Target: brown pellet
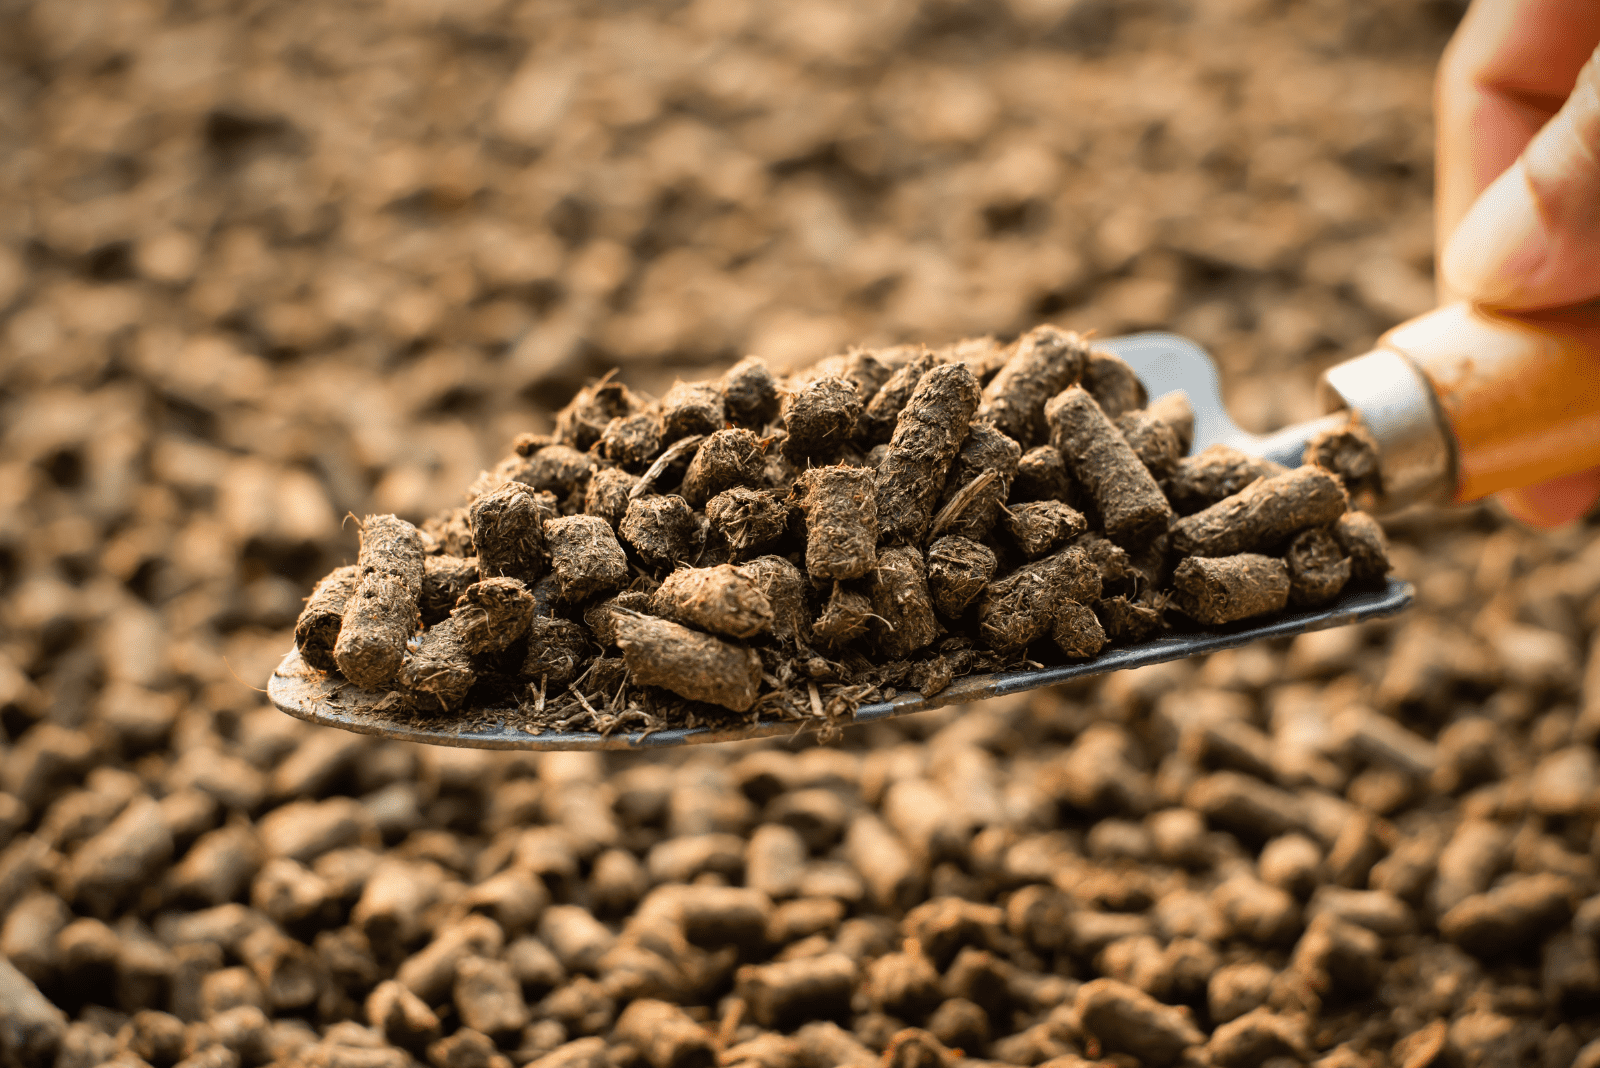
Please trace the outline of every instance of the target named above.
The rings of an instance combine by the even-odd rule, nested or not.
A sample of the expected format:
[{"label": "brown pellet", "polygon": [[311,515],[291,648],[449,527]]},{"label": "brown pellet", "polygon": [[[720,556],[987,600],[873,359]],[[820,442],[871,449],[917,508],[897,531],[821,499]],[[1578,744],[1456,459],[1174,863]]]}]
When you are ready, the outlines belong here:
[{"label": "brown pellet", "polygon": [[713,567],[681,569],[668,575],[652,596],[649,608],[652,614],[726,637],[746,639],[770,629],[773,623],[773,611],[770,602],[752,579],[740,569],[724,564]]},{"label": "brown pellet", "polygon": [[351,596],[355,594],[359,584],[359,568],[355,565],[347,565],[332,572],[318,583],[297,620],[295,628],[295,642],[304,660],[313,667],[323,671],[335,671],[334,648],[338,637],[343,615]]},{"label": "brown pellet", "polygon": [[420,619],[417,605],[423,578],[423,541],[416,528],[392,515],[368,516],[362,523],[360,556],[357,565],[361,578],[345,609],[333,655],[339,669],[351,682],[365,689],[379,689],[394,678],[403,660],[407,641],[418,630]]},{"label": "brown pellet", "polygon": [[1280,475],[1256,480],[1237,493],[1197,513],[1178,520],[1172,527],[1172,550],[1187,556],[1220,557],[1239,553],[1268,551],[1282,544],[1302,529],[1334,523],[1346,510],[1346,496],[1337,479],[1321,468],[1307,465]]},{"label": "brown pellet", "polygon": [[746,356],[731,368],[720,378],[726,418],[737,425],[758,430],[764,427],[776,417],[779,405],[778,381],[761,359],[753,356]]},{"label": "brown pellet", "polygon": [[782,447],[784,456],[794,465],[802,468],[809,462],[826,463],[853,438],[863,405],[853,383],[836,375],[822,375],[806,383],[784,398],[782,413],[787,434]]},{"label": "brown pellet", "polygon": [[544,557],[543,523],[548,516],[533,490],[519,482],[508,482],[473,502],[470,509],[474,548],[481,574],[485,577],[508,577],[532,583],[542,574]]},{"label": "brown pellet", "polygon": [[441,554],[425,557],[423,586],[419,598],[419,611],[424,626],[433,626],[448,616],[468,587],[480,579],[475,556],[467,559]]},{"label": "brown pellet", "polygon": [[1360,585],[1370,585],[1382,582],[1390,569],[1387,538],[1376,519],[1364,512],[1349,511],[1340,516],[1333,525],[1332,531],[1344,553],[1349,557],[1351,565],[1350,581]]},{"label": "brown pellet", "polygon": [[1075,385],[1058,394],[1045,408],[1051,431],[1051,444],[1061,453],[1077,480],[1083,484],[1099,511],[1106,537],[1124,546],[1141,546],[1165,531],[1173,514],[1153,477],[1090,394]]},{"label": "brown pellet", "polygon": [[1285,553],[1290,577],[1290,604],[1296,607],[1317,607],[1331,602],[1341,593],[1351,577],[1351,561],[1328,528],[1314,528],[1302,532],[1293,539]]},{"label": "brown pellet", "polygon": [[639,684],[659,686],[689,699],[715,704],[742,713],[755,702],[762,676],[760,659],[756,652],[662,619],[620,609],[614,611],[617,640],[630,674]]},{"label": "brown pellet", "polygon": [[1076,548],[1068,548],[1047,558],[1027,564],[989,586],[979,606],[980,634],[990,648],[1005,652],[1020,650],[1050,632],[1059,603],[1068,599],[1082,603],[1093,601],[1100,594],[1100,571],[1085,552]]},{"label": "brown pellet", "polygon": [[1005,364],[984,389],[978,416],[1027,448],[1040,443],[1047,431],[1043,408],[1049,400],[1081,377],[1089,355],[1088,344],[1076,334],[1041,325],[1019,339],[1014,351]]},{"label": "brown pellet", "polygon": [[1146,407],[1147,395],[1144,386],[1130,365],[1114,354],[1102,349],[1094,349],[1089,352],[1085,361],[1080,383],[1091,395],[1109,419],[1117,420],[1125,414]]},{"label": "brown pellet", "polygon": [[1191,515],[1237,493],[1253,482],[1285,473],[1285,468],[1275,462],[1246,453],[1234,447],[1219,443],[1211,445],[1198,454],[1181,459],[1166,484],[1169,499],[1179,515]]},{"label": "brown pellet", "polygon": [[1291,586],[1288,566],[1281,560],[1252,553],[1214,558],[1190,557],[1181,562],[1174,573],[1174,583],[1178,591],[1177,604],[1200,623],[1218,625],[1281,610],[1288,604]]},{"label": "brown pellet", "polygon": [[559,583],[562,598],[569,603],[580,602],[598,593],[614,590],[626,582],[628,577],[627,559],[611,527],[603,520],[594,516],[566,516],[546,522],[544,535],[548,542],[552,569]]},{"label": "brown pellet", "polygon": [[[1011,491],[1021,457],[1021,448],[1014,440],[990,426],[975,422],[950,468],[936,515],[934,536],[948,533],[979,540],[988,535]],[[944,518],[959,494],[962,502],[948,519]],[[983,480],[976,490],[969,489],[980,476]]]},{"label": "brown pellet", "polygon": [[757,557],[743,564],[739,569],[766,599],[771,611],[770,630],[776,638],[794,643],[805,635],[807,623],[804,577],[796,566],[783,557],[768,555]]},{"label": "brown pellet", "polygon": [[948,619],[956,619],[978,598],[993,577],[997,564],[995,553],[987,546],[964,537],[951,535],[938,539],[928,548],[926,560],[929,591],[938,612]]},{"label": "brown pellet", "polygon": [[796,483],[793,498],[806,517],[806,568],[811,577],[819,582],[861,578],[876,567],[879,513],[873,472],[869,469],[840,465],[808,469]]},{"label": "brown pellet", "polygon": [[680,494],[693,507],[701,509],[711,497],[735,486],[752,486],[759,483],[765,464],[764,457],[765,447],[761,439],[750,430],[734,428],[716,431],[702,442],[690,462],[681,484]]},{"label": "brown pellet", "polygon": [[1064,459],[1058,450],[1049,445],[1040,445],[1026,451],[1019,460],[1010,496],[1011,501],[1057,500],[1072,504],[1073,483]]},{"label": "brown pellet", "polygon": [[892,542],[919,540],[930,522],[950,466],[967,435],[968,426],[979,405],[980,383],[963,364],[944,364],[923,374],[897,421],[886,457],[876,470],[875,480],[879,528],[884,538]]},{"label": "brown pellet", "polygon": [[851,589],[840,583],[834,583],[828,599],[811,627],[811,639],[828,648],[837,648],[866,634],[873,613],[872,600],[867,594]]},{"label": "brown pellet", "polygon": [[1060,501],[1044,500],[1015,505],[1007,509],[1002,522],[1024,557],[1030,560],[1043,556],[1086,531],[1088,522],[1081,513]]},{"label": "brown pellet", "polygon": [[1067,656],[1077,659],[1093,657],[1104,647],[1108,640],[1106,632],[1093,610],[1069,598],[1060,603],[1051,626],[1051,637],[1056,644]]},{"label": "brown pellet", "polygon": [[650,494],[631,500],[617,532],[644,561],[654,567],[668,567],[676,564],[693,562],[700,552],[701,528],[695,514],[681,496]]},{"label": "brown pellet", "polygon": [[866,404],[857,426],[856,440],[864,447],[887,443],[893,434],[899,415],[906,405],[922,376],[939,364],[939,360],[932,352],[922,352],[897,368]]},{"label": "brown pellet", "polygon": [[942,631],[934,615],[932,602],[928,589],[926,568],[920,551],[912,546],[884,549],[878,556],[877,568],[870,575],[871,600],[875,617],[872,626],[878,647],[889,658],[902,658],[932,641]]},{"label": "brown pellet", "polygon": [[721,535],[736,559],[748,553],[762,550],[781,538],[787,531],[791,509],[776,492],[736,486],[717,495],[706,502],[704,510],[711,529]]},{"label": "brown pellet", "polygon": [[722,391],[715,383],[685,383],[680,380],[674,383],[662,399],[660,407],[661,417],[662,444],[669,444],[689,435],[711,434],[723,428],[726,418]]}]

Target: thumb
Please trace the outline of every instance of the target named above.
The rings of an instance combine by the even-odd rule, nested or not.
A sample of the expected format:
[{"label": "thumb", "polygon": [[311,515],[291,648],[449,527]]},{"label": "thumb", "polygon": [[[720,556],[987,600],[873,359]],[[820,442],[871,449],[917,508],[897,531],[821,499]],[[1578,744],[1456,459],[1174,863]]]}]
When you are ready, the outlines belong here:
[{"label": "thumb", "polygon": [[1440,266],[1444,279],[1456,292],[1479,303],[1520,310],[1580,304],[1600,296],[1600,53],[1598,49],[1581,71],[1572,92],[1558,113],[1535,135],[1517,161],[1481,194],[1447,242]]}]

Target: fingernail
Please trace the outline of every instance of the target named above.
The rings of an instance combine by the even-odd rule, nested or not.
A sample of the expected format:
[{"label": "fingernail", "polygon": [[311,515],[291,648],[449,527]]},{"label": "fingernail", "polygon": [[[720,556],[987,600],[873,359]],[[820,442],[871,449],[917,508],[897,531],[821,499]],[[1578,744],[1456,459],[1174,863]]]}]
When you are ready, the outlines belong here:
[{"label": "fingernail", "polygon": [[1548,256],[1548,237],[1521,160],[1497,178],[1480,196],[1448,240],[1439,269],[1452,290],[1481,304],[1513,303]]}]

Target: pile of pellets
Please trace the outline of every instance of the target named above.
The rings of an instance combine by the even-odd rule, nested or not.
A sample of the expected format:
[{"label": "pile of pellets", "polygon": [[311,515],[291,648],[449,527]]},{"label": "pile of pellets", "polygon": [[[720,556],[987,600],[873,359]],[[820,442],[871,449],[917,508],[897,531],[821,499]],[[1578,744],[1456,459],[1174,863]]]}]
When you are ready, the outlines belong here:
[{"label": "pile of pellets", "polygon": [[1180,392],[1153,403],[1129,364],[1071,332],[1041,325],[1008,346],[977,338],[936,351],[910,346],[834,357],[779,381],[759,358],[745,358],[716,382],[678,383],[658,401],[607,378],[585,389],[558,415],[555,435],[520,437],[514,454],[475,481],[466,503],[416,527],[392,515],[366,517],[358,562],[330,573],[310,597],[295,632],[303,661],[369,691],[398,693],[390,713],[448,714],[508,707],[529,730],[680,726],[727,717],[839,721],[867,698],[910,686],[928,698],[969,672],[1092,658],[1108,645],[1329,604],[1348,588],[1380,584],[1389,568],[1382,528],[1349,502],[1377,487],[1373,443],[1356,421],[1314,437],[1296,471],[1219,444],[1190,457],[1194,415]]},{"label": "pile of pellets", "polygon": [[1573,637],[1594,630],[1600,554],[1582,538],[1532,536],[1473,517],[1396,532],[1396,564],[1419,579],[1420,608],[1406,620],[1331,631],[848,731],[844,747],[749,743],[660,753],[499,753],[409,745],[307,726],[263,705],[229,718],[186,707],[167,743],[142,733],[125,713],[78,727],[38,721],[7,750],[0,777],[0,1058],[20,1068],[414,1068],[756,1068],[1190,1065],[1355,1068],[1517,1065],[1591,1068],[1600,1061],[1600,887],[1594,848],[1600,792],[1600,674]]}]

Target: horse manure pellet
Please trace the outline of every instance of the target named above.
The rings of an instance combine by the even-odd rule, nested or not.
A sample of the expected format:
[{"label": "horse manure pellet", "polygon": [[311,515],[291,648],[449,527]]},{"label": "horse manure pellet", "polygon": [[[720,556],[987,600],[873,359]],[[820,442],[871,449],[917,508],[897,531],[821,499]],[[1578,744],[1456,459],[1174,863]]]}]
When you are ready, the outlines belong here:
[{"label": "horse manure pellet", "polygon": [[774,619],[772,606],[763,592],[745,572],[731,565],[723,564],[708,568],[689,568],[671,572],[653,594],[650,601],[651,614],[729,638],[746,639],[771,629]]},{"label": "horse manure pellet", "polygon": [[641,590],[623,590],[613,597],[598,601],[588,606],[583,612],[583,624],[602,648],[614,646],[616,637],[614,609],[624,609],[648,614],[651,595]]},{"label": "horse manure pellet", "polygon": [[1302,532],[1292,540],[1285,553],[1290,576],[1290,604],[1296,607],[1316,607],[1329,603],[1341,593],[1351,577],[1352,565],[1335,536],[1326,528],[1313,528]]},{"label": "horse manure pellet", "polygon": [[1364,585],[1371,585],[1382,581],[1391,568],[1387,537],[1378,522],[1365,512],[1349,511],[1340,516],[1331,529],[1343,553],[1349,558],[1351,566],[1350,581]]},{"label": "horse manure pellet", "polygon": [[652,494],[638,497],[630,502],[617,532],[640,557],[653,566],[662,567],[691,562],[698,556],[702,531],[695,514],[682,496]]},{"label": "horse manure pellet", "polygon": [[1180,563],[1174,573],[1178,604],[1187,613],[1203,623],[1218,625],[1282,610],[1289,602],[1291,585],[1288,565],[1282,560],[1253,553],[1243,553],[1224,557],[1190,557]]},{"label": "horse manure pellet", "polygon": [[1074,659],[1085,659],[1098,654],[1108,641],[1106,631],[1092,609],[1074,600],[1069,599],[1061,602],[1056,612],[1051,628],[1051,638],[1065,655]]},{"label": "horse manure pellet", "polygon": [[965,439],[980,398],[980,384],[971,371],[961,364],[947,364],[931,369],[921,377],[898,418],[887,454],[876,470],[875,479],[879,530],[889,542],[919,540],[930,522],[950,465]]},{"label": "horse manure pellet", "polygon": [[927,550],[926,561],[928,587],[937,611],[947,619],[956,619],[978,598],[992,578],[997,566],[997,555],[987,546],[964,537],[950,535],[933,542]]},{"label": "horse manure pellet", "polygon": [[1172,526],[1172,549],[1182,555],[1217,557],[1274,550],[1303,529],[1334,523],[1346,511],[1347,497],[1337,478],[1320,467],[1305,465],[1297,469],[1251,482],[1243,489],[1197,513],[1177,520]]},{"label": "horse manure pellet", "polygon": [[[606,427],[614,419],[628,416],[642,407],[641,400],[630,391],[627,386],[608,375],[600,381],[583,387],[566,406],[557,413],[555,423],[555,436],[560,442],[581,450],[587,450],[597,442]],[[519,448],[520,453],[527,455],[538,450]]]},{"label": "horse manure pellet", "polygon": [[679,1006],[658,1000],[642,999],[631,1003],[618,1018],[615,1027],[616,1036],[639,1051],[651,1068],[710,1068],[717,1064],[717,1051],[712,1036]]},{"label": "horse manure pellet", "polygon": [[1183,391],[1172,391],[1150,402],[1147,406],[1148,413],[1170,428],[1177,440],[1177,458],[1186,457],[1192,449],[1196,417],[1189,399]]},{"label": "horse manure pellet", "polygon": [[586,489],[583,513],[604,519],[614,530],[620,525],[626,513],[634,489],[640,482],[639,477],[616,467],[600,469],[593,474]]},{"label": "horse manure pellet", "polygon": [[787,532],[791,509],[778,494],[773,491],[736,487],[718,494],[706,503],[704,511],[711,529],[721,536],[736,558],[769,546]]},{"label": "horse manure pellet", "polygon": [[1148,410],[1137,410],[1126,413],[1115,421],[1116,426],[1145,467],[1159,483],[1169,479],[1186,450],[1181,443],[1178,432],[1164,420]]},{"label": "horse manure pellet", "polygon": [[847,587],[841,583],[834,583],[827,599],[811,628],[812,639],[829,648],[839,648],[866,634],[873,615],[872,600],[867,594]]},{"label": "horse manure pellet", "polygon": [[1382,491],[1378,444],[1371,433],[1358,417],[1353,416],[1338,426],[1318,432],[1307,440],[1303,461],[1326,469],[1339,477],[1348,493],[1357,500],[1363,495],[1375,495]]},{"label": "horse manure pellet", "polygon": [[1082,483],[1098,509],[1106,536],[1124,546],[1141,545],[1165,532],[1173,513],[1154,478],[1091,395],[1075,385],[1060,393],[1046,405],[1046,416],[1051,429],[1051,444],[1062,454],[1077,481]]},{"label": "horse manure pellet", "polygon": [[755,558],[739,566],[739,571],[751,581],[756,589],[765,597],[771,613],[769,628],[774,636],[784,641],[795,642],[804,636],[808,621],[804,576],[795,565],[783,557],[768,555]]},{"label": "horse manure pellet", "polygon": [[1021,447],[1005,434],[981,422],[974,422],[965,441],[950,468],[934,522],[933,536],[948,533],[980,540],[989,534],[1011,490],[1021,457]]},{"label": "horse manure pellet", "polygon": [[519,482],[508,482],[472,502],[469,512],[473,533],[473,545],[480,572],[485,577],[507,577],[532,582],[542,574],[544,551],[543,524],[548,517],[532,489]]},{"label": "horse manure pellet", "polygon": [[423,585],[419,598],[419,612],[424,626],[434,626],[448,616],[460,598],[480,577],[475,556],[464,559],[446,554],[425,556]]},{"label": "horse manure pellet", "polygon": [[558,581],[562,598],[571,603],[577,603],[599,593],[616,589],[628,580],[628,562],[613,530],[605,521],[595,516],[562,516],[545,524],[544,536],[548,543],[552,570]]},{"label": "horse manure pellet", "polygon": [[405,654],[406,644],[419,628],[418,598],[422,589],[424,546],[418,529],[392,515],[368,516],[362,523],[357,585],[346,604],[333,654],[338,669],[356,685],[370,689],[382,687],[395,678]]},{"label": "horse manure pellet", "polygon": [[932,642],[942,629],[935,618],[927,581],[926,567],[920,551],[909,546],[884,549],[878,556],[877,566],[870,576],[871,600],[874,616],[872,628],[878,646],[887,657],[902,658]]},{"label": "horse manure pellet", "polygon": [[739,361],[723,375],[720,381],[726,418],[732,423],[746,428],[759,430],[771,422],[777,415],[780,401],[779,382],[762,360],[751,355]]},{"label": "horse manure pellet", "polygon": [[1048,326],[1039,326],[1018,340],[1010,357],[984,388],[979,418],[1018,442],[1025,448],[1040,443],[1046,434],[1044,411],[1046,403],[1081,377],[1089,355],[1088,344],[1076,334]]},{"label": "horse manure pellet", "polygon": [[[295,643],[305,661],[320,671],[335,671],[334,649],[348,602],[359,586],[359,568],[355,565],[347,565],[332,572],[318,583],[297,620],[295,628]],[[476,564],[471,566],[472,575],[476,577]],[[426,575],[422,595],[427,593]],[[451,597],[444,613],[455,600]]]},{"label": "horse manure pellet", "polygon": [[1060,501],[1046,500],[1019,504],[1008,509],[1003,518],[1004,526],[1024,557],[1031,560],[1047,554],[1069,540],[1085,532],[1087,528],[1087,521],[1081,513]]},{"label": "horse manure pellet", "polygon": [[821,376],[799,387],[783,399],[782,418],[787,435],[782,444],[783,455],[798,468],[809,463],[826,463],[853,438],[864,406],[853,384],[844,378],[831,374]]},{"label": "horse manure pellet", "polygon": [[474,584],[464,592],[451,614],[454,620],[457,638],[469,654],[478,654],[501,651],[524,635],[534,614],[535,602],[533,594],[518,580],[507,578],[490,578]]},{"label": "horse manure pellet", "polygon": [[848,1018],[856,974],[856,964],[843,953],[827,952],[816,956],[741,968],[736,974],[735,990],[748,1006],[755,1021],[763,1027],[787,1029],[806,1021],[830,1020]]},{"label": "horse manure pellet", "polygon": [[759,482],[765,465],[764,460],[765,447],[761,439],[750,430],[735,428],[713,432],[699,446],[682,480],[681,495],[693,507],[702,508],[710,498],[736,485],[754,485]]},{"label": "horse manure pellet", "polygon": [[708,435],[722,428],[726,420],[722,391],[715,383],[686,383],[678,380],[661,400],[660,417],[663,443],[668,444],[691,435]]},{"label": "horse manure pellet", "polygon": [[1181,458],[1165,484],[1169,500],[1180,515],[1191,515],[1237,493],[1253,482],[1285,473],[1285,467],[1270,460],[1244,452],[1232,446],[1218,443],[1209,446],[1198,454]]},{"label": "horse manure pellet", "polygon": [[979,605],[979,630],[986,643],[995,649],[1012,650],[1024,648],[1049,633],[1057,608],[1063,600],[1091,602],[1098,598],[1101,588],[1100,571],[1082,549],[1068,548],[1052,556],[1024,565],[1005,577],[990,584]]},{"label": "horse manure pellet", "polygon": [[876,566],[880,511],[877,503],[874,473],[869,469],[838,465],[808,469],[802,474],[795,485],[793,498],[805,516],[806,534],[805,568],[812,579],[820,582],[862,578]]},{"label": "horse manure pellet", "polygon": [[755,651],[670,622],[623,609],[615,609],[616,644],[621,648],[630,676],[642,685],[658,686],[690,699],[718,705],[741,713],[754,704],[762,678],[760,658]]},{"label": "horse manure pellet", "polygon": [[1080,384],[1086,389],[1109,419],[1117,420],[1127,413],[1144,408],[1147,402],[1147,394],[1144,386],[1130,365],[1119,357],[1103,349],[1093,349],[1088,353],[1081,376]]},{"label": "horse manure pellet", "polygon": [[603,458],[619,465],[641,469],[649,464],[662,449],[662,421],[659,413],[647,411],[613,419],[602,432],[599,443],[599,452]]},{"label": "horse manure pellet", "polygon": [[904,409],[922,376],[941,362],[932,352],[922,352],[896,369],[866,404],[857,426],[857,441],[864,446],[874,446],[887,443],[894,432],[900,413]]}]

